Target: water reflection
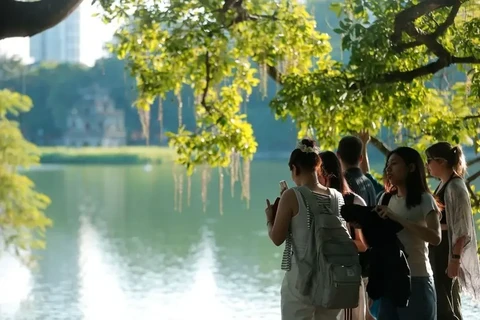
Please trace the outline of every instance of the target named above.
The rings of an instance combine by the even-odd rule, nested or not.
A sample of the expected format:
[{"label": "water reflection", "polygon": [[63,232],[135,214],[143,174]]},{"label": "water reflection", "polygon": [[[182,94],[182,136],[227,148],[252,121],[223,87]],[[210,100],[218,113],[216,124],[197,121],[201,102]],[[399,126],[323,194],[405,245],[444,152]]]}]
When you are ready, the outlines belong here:
[{"label": "water reflection", "polygon": [[130,318],[128,314],[127,298],[119,280],[123,277],[121,267],[121,263],[114,256],[115,253],[107,247],[109,242],[105,242],[92,225],[88,215],[83,215],[80,220],[79,247],[79,280],[80,295],[79,300],[80,308],[85,319]]},{"label": "water reflection", "polygon": [[[16,317],[16,314],[21,313],[30,308],[31,301],[30,296],[33,288],[32,283],[33,281],[31,271],[24,266],[12,255],[8,253],[5,253],[0,260],[0,281],[0,319],[11,319]],[[3,272],[7,270],[10,272]]]}]

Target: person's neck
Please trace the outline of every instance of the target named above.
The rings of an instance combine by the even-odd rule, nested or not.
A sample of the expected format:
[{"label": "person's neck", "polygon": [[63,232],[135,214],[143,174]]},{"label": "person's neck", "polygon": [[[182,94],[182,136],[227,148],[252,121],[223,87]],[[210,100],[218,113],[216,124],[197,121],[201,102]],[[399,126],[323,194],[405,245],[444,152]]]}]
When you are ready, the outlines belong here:
[{"label": "person's neck", "polygon": [[357,165],[350,165],[343,163],[342,164],[342,165],[344,169],[344,171],[346,171],[350,169],[357,169],[360,167]]},{"label": "person's neck", "polygon": [[406,191],[407,193],[406,186],[404,185],[397,186],[399,185],[395,186],[397,187],[397,196],[401,197],[405,197],[406,195]]},{"label": "person's neck", "polygon": [[439,177],[442,183],[446,183],[452,176],[454,173],[453,169],[448,169],[444,171]]},{"label": "person's neck", "polygon": [[300,177],[299,182],[300,182],[299,185],[301,186],[305,186],[311,189],[315,189],[316,188],[321,187],[321,185],[318,180],[316,173],[311,173],[313,174],[306,174]]}]

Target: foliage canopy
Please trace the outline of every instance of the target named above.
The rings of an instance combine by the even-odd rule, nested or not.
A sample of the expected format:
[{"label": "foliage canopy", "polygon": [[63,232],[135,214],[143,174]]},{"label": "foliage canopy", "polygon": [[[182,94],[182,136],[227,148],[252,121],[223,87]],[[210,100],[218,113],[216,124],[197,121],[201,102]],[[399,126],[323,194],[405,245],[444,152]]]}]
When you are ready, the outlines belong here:
[{"label": "foliage canopy", "polygon": [[45,228],[51,225],[51,221],[42,213],[50,201],[48,197],[35,191],[33,182],[27,177],[17,172],[20,167],[25,168],[38,163],[39,159],[36,147],[32,144],[25,140],[18,127],[18,123],[7,118],[8,115],[13,115],[30,110],[32,101],[26,96],[5,89],[0,91],[0,233],[2,237],[2,242],[0,246],[0,252],[13,248],[20,257],[27,259],[31,257],[31,249],[37,249],[45,247],[43,239]]},{"label": "foliage canopy", "polygon": [[[136,76],[139,94],[136,106],[147,113],[155,98],[173,90],[178,94],[184,86],[190,86],[195,91],[197,130],[189,131],[182,127],[177,134],[170,134],[170,142],[177,150],[180,162],[191,171],[195,165],[227,166],[234,152],[248,159],[257,151],[254,135],[241,104],[257,85],[265,86],[267,74],[279,84],[279,90],[271,105],[276,117],[294,120],[299,129],[299,136],[314,134],[323,148],[333,148],[341,135],[354,133],[367,128],[375,138],[371,141],[384,153],[388,148],[381,138],[382,128],[387,128],[393,138],[391,144],[409,144],[421,149],[433,141],[444,140],[473,146],[479,152],[480,130],[480,3],[476,0],[426,0],[422,1],[352,0],[330,4],[339,17],[334,31],[342,36],[342,49],[351,53],[348,63],[332,59],[328,35],[317,30],[314,21],[303,4],[296,1],[242,0],[143,1],[139,0],[102,0],[104,21],[119,21],[123,26],[117,33],[112,49],[118,56],[127,60],[131,73]],[[473,198],[480,204],[480,200],[471,189]],[[471,175],[469,179],[477,178],[479,173]],[[310,0],[307,6],[319,1]]]}]

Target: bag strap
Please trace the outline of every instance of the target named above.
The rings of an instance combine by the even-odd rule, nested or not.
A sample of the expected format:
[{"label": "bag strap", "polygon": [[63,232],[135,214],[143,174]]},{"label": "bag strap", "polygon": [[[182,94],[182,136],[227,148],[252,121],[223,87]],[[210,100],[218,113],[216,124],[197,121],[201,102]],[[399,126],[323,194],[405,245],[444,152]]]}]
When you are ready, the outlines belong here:
[{"label": "bag strap", "polygon": [[382,197],[381,201],[381,205],[388,206],[389,203],[392,196],[392,194],[390,193],[385,192]]},{"label": "bag strap", "polygon": [[311,209],[309,213],[314,212],[318,212],[320,209],[317,198],[316,198],[314,194],[308,187],[304,186],[300,186],[296,188],[300,193],[304,201],[308,212],[308,209]]},{"label": "bag strap", "polygon": [[[315,228],[315,220],[313,216],[312,212],[319,212],[320,208],[317,199],[312,191],[308,187],[300,186],[295,188],[300,194],[305,204],[307,210],[307,214],[311,216],[311,226],[310,224],[311,229]],[[293,254],[297,263],[300,261],[299,253],[297,251],[292,234],[291,238]],[[312,245],[316,246],[315,234],[313,234],[312,237]],[[313,229],[313,233],[315,233],[315,231]]]},{"label": "bag strap", "polygon": [[331,205],[333,209],[332,208],[332,213],[337,216],[340,216],[339,207],[339,192],[334,189],[330,188],[327,189],[329,190],[331,197]]},{"label": "bag strap", "polygon": [[342,197],[344,197],[344,201],[346,205],[353,205],[355,201],[355,197],[354,193],[349,193],[344,196]]}]

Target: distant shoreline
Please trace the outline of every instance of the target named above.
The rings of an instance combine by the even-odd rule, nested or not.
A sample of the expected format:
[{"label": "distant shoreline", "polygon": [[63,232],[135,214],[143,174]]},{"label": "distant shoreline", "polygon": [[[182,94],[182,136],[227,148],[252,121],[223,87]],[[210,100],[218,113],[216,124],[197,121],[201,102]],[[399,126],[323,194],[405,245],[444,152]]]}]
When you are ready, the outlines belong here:
[{"label": "distant shoreline", "polygon": [[66,164],[87,165],[91,164],[106,165],[147,164],[158,164],[172,162],[175,158],[175,152],[171,149],[167,147],[124,146],[126,147],[81,147],[77,148],[63,147],[39,147],[40,153],[40,164]]},{"label": "distant shoreline", "polygon": [[[176,156],[174,150],[165,146],[153,146],[149,147],[145,146],[98,147],[39,147],[40,153],[40,164],[61,164],[84,165],[133,165],[170,163],[174,161]],[[291,152],[283,151],[259,151],[254,156],[254,160],[259,161],[288,161]]]}]

